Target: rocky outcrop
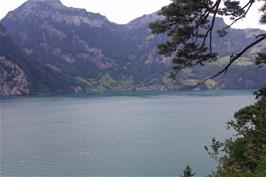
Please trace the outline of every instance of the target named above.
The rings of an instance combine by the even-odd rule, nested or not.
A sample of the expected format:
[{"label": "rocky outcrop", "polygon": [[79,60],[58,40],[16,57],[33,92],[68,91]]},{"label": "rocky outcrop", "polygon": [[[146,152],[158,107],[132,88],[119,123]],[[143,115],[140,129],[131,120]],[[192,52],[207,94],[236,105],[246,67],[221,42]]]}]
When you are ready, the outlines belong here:
[{"label": "rocky outcrop", "polygon": [[9,96],[20,95],[29,94],[30,89],[30,84],[25,73],[24,72],[17,64],[9,60],[8,60],[4,57],[0,57],[0,96]]},{"label": "rocky outcrop", "polygon": [[[69,77],[62,72],[61,72],[60,68],[50,65],[44,66],[28,57],[24,52],[14,45],[7,32],[4,27],[0,23],[0,82],[1,86],[0,92],[0,96],[23,95],[28,94],[47,93],[65,91],[70,91],[70,92],[74,90],[74,82],[69,80]],[[29,49],[25,50],[26,53],[30,53],[33,51]]]}]

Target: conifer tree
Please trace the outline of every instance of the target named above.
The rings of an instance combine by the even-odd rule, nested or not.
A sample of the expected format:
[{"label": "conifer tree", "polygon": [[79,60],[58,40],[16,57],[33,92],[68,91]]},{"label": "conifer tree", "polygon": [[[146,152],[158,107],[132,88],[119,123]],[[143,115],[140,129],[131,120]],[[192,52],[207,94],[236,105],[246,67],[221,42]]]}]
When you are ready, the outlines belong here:
[{"label": "conifer tree", "polygon": [[[261,1],[265,1],[264,5],[261,8],[262,15],[260,19],[258,19],[262,24],[266,23],[266,0],[246,0],[244,5],[241,5],[239,0],[172,0],[171,4],[162,8],[159,14],[165,17],[165,18],[150,24],[150,27],[153,33],[157,34],[162,33],[166,33],[169,38],[167,41],[158,45],[159,53],[173,58],[173,69],[177,72],[184,68],[199,65],[203,65],[207,62],[212,62],[217,60],[217,54],[213,49],[213,36],[217,33],[219,37],[223,37],[227,35],[231,26],[240,20],[245,18],[254,3]],[[227,72],[231,65],[237,60],[248,50],[257,44],[266,39],[266,33],[254,37],[254,42],[253,42],[241,50],[236,52],[230,56],[230,61],[226,64],[222,70],[218,71],[215,75],[208,78],[206,80],[214,78],[223,73]],[[223,17],[228,17],[232,20],[231,24],[225,26],[217,30],[213,30],[218,16]],[[265,63],[265,54],[259,53],[257,57],[257,64]]]},{"label": "conifer tree", "polygon": [[191,177],[195,176],[195,173],[193,173],[191,167],[189,166],[188,165],[184,171],[183,170],[183,175],[180,176],[183,177]]},{"label": "conifer tree", "polygon": [[[162,8],[160,12],[165,18],[150,24],[151,31],[156,34],[161,33],[166,33],[169,38],[166,42],[158,45],[159,53],[173,58],[173,67],[175,74],[184,68],[200,65],[217,60],[218,53],[213,50],[213,36],[215,32],[221,37],[226,36],[231,26],[240,20],[245,18],[252,6],[259,1],[264,3],[260,10],[262,14],[258,20],[263,24],[266,24],[266,0],[247,0],[243,6],[239,0],[172,0],[171,4]],[[208,153],[218,164],[217,170],[208,177],[266,177],[266,86],[255,93],[257,102],[240,110],[236,113],[231,121],[227,123],[228,127],[236,131],[236,136],[221,142],[213,138],[211,146],[205,148]],[[214,78],[226,72],[235,61],[239,59],[245,52],[266,39],[266,33],[255,36],[254,41],[241,50],[231,55],[230,60],[222,69],[202,82]],[[218,16],[224,17],[228,17],[232,20],[231,24],[225,26],[214,32],[214,26]],[[256,65],[266,64],[266,56],[265,51],[260,51],[256,57]],[[187,167],[182,177],[190,177],[195,175],[190,167]]]}]

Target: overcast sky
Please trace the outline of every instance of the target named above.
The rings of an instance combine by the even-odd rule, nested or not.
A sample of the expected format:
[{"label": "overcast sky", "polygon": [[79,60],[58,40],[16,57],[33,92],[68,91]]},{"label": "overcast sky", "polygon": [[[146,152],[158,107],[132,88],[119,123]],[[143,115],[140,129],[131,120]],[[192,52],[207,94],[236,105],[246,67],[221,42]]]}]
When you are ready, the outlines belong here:
[{"label": "overcast sky", "polygon": [[[168,0],[60,0],[64,5],[74,7],[80,8],[84,8],[91,12],[99,13],[107,17],[110,21],[122,24],[124,24],[144,14],[149,14],[154,12],[158,10],[163,6],[167,5],[172,1]],[[232,27],[239,28],[262,28],[266,30],[266,25],[259,25],[259,19],[260,15],[257,9],[261,6],[257,3],[251,10],[245,21],[240,22]],[[19,6],[27,0],[0,0],[0,18],[2,19],[7,13],[9,11],[13,10]],[[248,0],[241,0],[243,3]]]}]

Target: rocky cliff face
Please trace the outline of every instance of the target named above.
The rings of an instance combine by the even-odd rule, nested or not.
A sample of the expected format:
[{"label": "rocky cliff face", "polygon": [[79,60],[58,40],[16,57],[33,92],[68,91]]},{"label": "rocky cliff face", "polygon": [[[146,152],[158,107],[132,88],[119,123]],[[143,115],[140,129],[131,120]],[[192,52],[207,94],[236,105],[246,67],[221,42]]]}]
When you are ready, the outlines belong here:
[{"label": "rocky cliff face", "polygon": [[29,94],[29,90],[30,84],[25,73],[24,72],[17,64],[4,58],[5,57],[0,57],[0,95],[3,96],[7,96],[20,95]]},{"label": "rocky cliff face", "polygon": [[[9,60],[2,54],[2,56],[0,53],[0,96],[17,95],[29,94],[29,90],[30,84],[26,75],[24,72],[16,63]],[[2,43],[0,46],[4,45],[8,45],[8,43],[3,43],[9,41],[9,37],[3,26],[0,25],[0,42]]]},{"label": "rocky cliff face", "polygon": [[0,85],[0,96],[19,95],[29,94],[46,93],[66,91],[73,91],[75,86],[74,83],[70,82],[67,75],[58,74],[51,69],[35,61],[30,58],[18,48],[14,45],[4,27],[0,23]]},{"label": "rocky cliff face", "polygon": [[[171,59],[166,57],[158,56],[156,48],[157,44],[165,40],[167,36],[163,35],[155,36],[150,34],[149,23],[158,19],[163,18],[156,13],[138,18],[125,25],[118,25],[107,20],[107,18],[99,14],[91,13],[83,9],[70,8],[65,6],[58,0],[29,0],[15,10],[9,13],[1,22],[7,30],[10,36],[21,52],[25,54],[23,62],[15,57],[12,61],[19,66],[26,74],[30,83],[30,93],[35,92],[58,92],[88,90],[122,90],[157,89],[161,90],[168,89],[172,82],[166,77],[171,68]],[[185,88],[190,84],[198,81],[207,76],[212,74],[224,64],[232,53],[238,50],[254,40],[255,35],[263,31],[253,29],[245,30],[240,30],[232,29],[227,37],[223,38],[214,37],[214,49],[220,54],[221,60],[215,64],[211,64],[203,68],[197,67],[182,71],[179,75],[174,88]],[[220,88],[224,89],[233,88],[241,88],[246,89],[259,87],[266,80],[261,77],[254,79],[253,75],[245,75],[243,78],[240,71],[244,69],[247,73],[252,72],[247,67],[253,67],[255,51],[264,47],[266,43],[262,43],[256,47],[256,50],[249,51],[244,57],[235,67],[233,76],[227,74],[228,82],[220,78],[208,84],[205,88]],[[265,68],[251,70],[258,75],[265,75]],[[216,27],[223,26],[225,22],[221,19],[217,21]],[[232,83],[238,83],[236,87],[232,87]],[[31,68],[35,68],[33,73]],[[236,80],[241,77],[241,81]]]}]

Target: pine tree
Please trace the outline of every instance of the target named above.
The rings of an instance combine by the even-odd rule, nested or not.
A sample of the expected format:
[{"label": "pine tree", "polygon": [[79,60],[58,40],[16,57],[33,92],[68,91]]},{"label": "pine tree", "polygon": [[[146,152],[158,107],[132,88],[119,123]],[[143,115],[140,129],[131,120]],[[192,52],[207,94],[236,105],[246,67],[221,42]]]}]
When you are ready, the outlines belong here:
[{"label": "pine tree", "polygon": [[193,173],[191,167],[189,166],[188,165],[184,171],[183,170],[183,175],[180,176],[183,177],[191,177],[195,176],[195,173]]},{"label": "pine tree", "polygon": [[[159,53],[173,58],[173,68],[175,72],[177,72],[184,68],[199,65],[203,65],[208,62],[212,62],[217,60],[217,54],[213,49],[213,33],[217,32],[220,37],[226,36],[231,26],[240,20],[245,18],[251,7],[260,0],[248,0],[245,5],[241,6],[239,0],[172,0],[171,4],[162,8],[159,14],[165,17],[165,18],[150,24],[150,27],[153,33],[157,34],[162,33],[166,33],[170,39],[158,45]],[[248,50],[257,44],[266,39],[266,33],[257,36],[253,42],[241,50],[230,56],[230,60],[224,68],[206,80],[214,78],[223,73],[227,72],[230,66],[244,54]],[[218,15],[224,17],[230,17],[232,23],[221,28],[214,32],[214,27]],[[266,1],[260,11],[264,13],[263,14],[260,19],[261,24],[266,24]],[[259,53],[257,59],[257,64],[265,63],[265,54],[262,59],[263,54]]]},{"label": "pine tree", "polygon": [[[150,24],[151,31],[156,34],[162,33],[166,33],[170,39],[165,42],[158,45],[159,53],[173,58],[173,67],[175,74],[183,68],[199,65],[218,60],[217,54],[213,49],[213,40],[214,26],[218,15],[224,17],[230,17],[232,23],[216,31],[220,37],[226,36],[230,28],[233,24],[246,17],[251,7],[258,1],[264,1],[264,4],[260,10],[263,14],[259,20],[262,24],[266,24],[266,0],[248,0],[242,7],[239,0],[172,0],[171,4],[162,8],[160,12],[165,18]],[[246,107],[240,110],[235,114],[233,119],[227,123],[228,127],[236,131],[236,136],[221,142],[213,138],[211,147],[204,147],[208,153],[218,164],[217,170],[209,177],[266,177],[266,84],[265,87],[254,93],[258,101],[254,104]],[[266,39],[266,33],[257,36],[251,44],[231,55],[230,60],[221,71],[203,81],[214,78],[223,73],[227,72],[231,65],[242,56],[245,52],[259,43]],[[266,64],[266,55],[263,51],[258,53],[256,57],[258,65]],[[195,175],[190,167],[187,167],[181,177],[190,177]]]}]

